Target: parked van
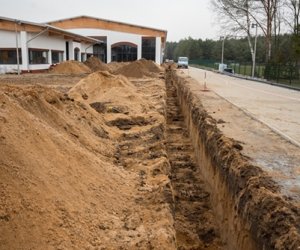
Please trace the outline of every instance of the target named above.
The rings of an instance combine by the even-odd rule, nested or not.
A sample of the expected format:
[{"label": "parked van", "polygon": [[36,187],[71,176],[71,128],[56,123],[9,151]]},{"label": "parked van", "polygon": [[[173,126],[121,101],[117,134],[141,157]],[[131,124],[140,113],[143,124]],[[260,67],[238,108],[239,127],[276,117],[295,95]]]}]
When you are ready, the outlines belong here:
[{"label": "parked van", "polygon": [[177,67],[180,68],[188,68],[188,57],[180,57],[178,58]]}]

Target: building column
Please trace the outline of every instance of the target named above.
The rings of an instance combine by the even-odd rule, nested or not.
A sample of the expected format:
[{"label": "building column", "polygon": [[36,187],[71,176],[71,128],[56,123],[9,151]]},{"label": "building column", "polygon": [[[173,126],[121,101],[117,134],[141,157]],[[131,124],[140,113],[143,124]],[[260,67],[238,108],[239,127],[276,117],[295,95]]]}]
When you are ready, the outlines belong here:
[{"label": "building column", "polygon": [[141,59],[142,57],[142,36],[139,40],[139,42],[137,44],[137,60]]},{"label": "building column", "polygon": [[20,31],[20,45],[22,57],[22,61],[21,70],[28,71],[29,71],[29,57],[28,53],[27,38],[27,32],[25,31]]},{"label": "building column", "polygon": [[74,53],[74,49],[73,42],[71,39],[69,42],[69,60],[75,60]]},{"label": "building column", "polygon": [[156,37],[156,42],[155,57],[155,61],[157,64],[161,64],[162,62],[162,52],[161,41],[161,37]]},{"label": "building column", "polygon": [[49,50],[48,55],[48,62],[51,66],[52,64],[52,50]]},{"label": "building column", "polygon": [[110,63],[111,61],[111,44],[112,44],[110,39],[108,35],[107,40],[107,63]]}]

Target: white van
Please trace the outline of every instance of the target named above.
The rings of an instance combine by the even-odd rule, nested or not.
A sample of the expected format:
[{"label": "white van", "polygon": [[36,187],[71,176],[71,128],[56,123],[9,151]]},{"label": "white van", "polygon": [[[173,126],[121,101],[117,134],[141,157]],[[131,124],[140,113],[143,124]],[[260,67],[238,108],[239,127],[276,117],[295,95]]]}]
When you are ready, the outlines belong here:
[{"label": "white van", "polygon": [[180,68],[188,68],[188,57],[180,57],[178,58],[177,67]]}]

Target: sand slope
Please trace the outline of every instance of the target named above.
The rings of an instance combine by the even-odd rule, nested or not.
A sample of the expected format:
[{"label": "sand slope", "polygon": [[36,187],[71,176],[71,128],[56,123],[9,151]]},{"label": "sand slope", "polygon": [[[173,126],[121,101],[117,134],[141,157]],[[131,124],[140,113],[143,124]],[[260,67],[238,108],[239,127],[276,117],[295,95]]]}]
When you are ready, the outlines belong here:
[{"label": "sand slope", "polygon": [[[173,220],[163,191],[169,180],[165,174],[152,176],[152,171],[164,171],[168,165],[164,155],[160,153],[160,158],[149,158],[149,147],[156,147],[158,152],[163,152],[163,143],[157,145],[163,132],[161,128],[164,118],[159,114],[150,114],[150,107],[154,103],[145,97],[142,104],[133,100],[140,100],[134,85],[121,76],[114,76],[107,73],[96,72],[83,80],[70,91],[70,96],[42,86],[0,86],[0,249],[99,249],[103,248],[110,249],[175,249]],[[128,110],[98,112],[87,104],[87,100],[102,102],[106,98],[111,98],[110,105],[118,108],[118,100],[125,96],[129,90],[133,98],[122,104]],[[137,154],[129,152],[128,155],[121,150],[128,148],[127,144],[132,142],[135,137]],[[87,80],[93,78],[97,88],[87,86]],[[159,86],[155,84],[148,89],[155,93]],[[86,101],[82,97],[82,91],[90,96]],[[131,128],[123,130],[124,122],[129,124]],[[154,98],[158,106],[164,104],[159,100]],[[105,96],[114,89],[114,96]],[[144,108],[143,103],[147,104]]]},{"label": "sand slope", "polygon": [[60,74],[80,74],[91,73],[91,69],[89,67],[82,63],[74,60],[69,60],[71,61],[65,61],[58,64],[53,67],[50,71],[51,73]]}]

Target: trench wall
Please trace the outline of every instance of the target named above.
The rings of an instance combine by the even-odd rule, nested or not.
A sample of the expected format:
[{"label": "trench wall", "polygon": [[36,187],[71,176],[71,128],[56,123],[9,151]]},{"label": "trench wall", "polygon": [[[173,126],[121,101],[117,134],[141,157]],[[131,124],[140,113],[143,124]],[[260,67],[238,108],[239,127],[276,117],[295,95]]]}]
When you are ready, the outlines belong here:
[{"label": "trench wall", "polygon": [[289,199],[281,195],[279,186],[274,182],[270,176],[259,167],[251,164],[246,157],[242,155],[240,145],[234,139],[226,138],[217,127],[217,123],[212,117],[208,115],[201,103],[201,99],[197,93],[202,90],[198,82],[189,77],[180,75],[174,70],[170,69],[166,71],[166,81],[170,81],[176,87],[180,105],[189,129],[191,139],[194,147],[198,165],[204,177],[211,192],[211,199],[221,230],[221,236],[226,244],[226,249],[300,249],[300,209]]}]

